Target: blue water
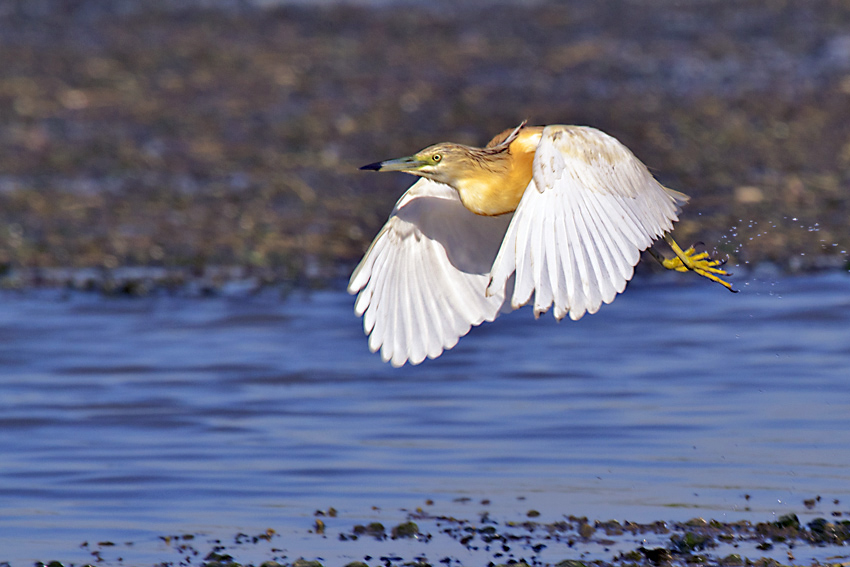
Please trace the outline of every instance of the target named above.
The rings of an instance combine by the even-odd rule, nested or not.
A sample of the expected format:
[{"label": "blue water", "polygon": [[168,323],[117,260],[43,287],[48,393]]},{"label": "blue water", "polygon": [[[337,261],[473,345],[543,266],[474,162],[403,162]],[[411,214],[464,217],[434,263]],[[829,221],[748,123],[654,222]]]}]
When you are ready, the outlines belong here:
[{"label": "blue water", "polygon": [[[374,518],[392,526],[417,507],[474,519],[484,508],[503,521],[524,519],[527,510],[538,509],[544,522],[569,514],[640,521],[704,518],[767,521],[794,512],[805,520],[838,512],[850,516],[850,278],[845,273],[769,280],[739,279],[740,295],[691,279],[637,280],[612,304],[578,322],[556,322],[523,310],[476,329],[438,360],[394,370],[368,351],[351,297],[340,291],[242,294],[205,298],[166,295],[132,299],[52,291],[6,292],[0,295],[0,560],[16,566],[41,561],[89,562],[98,541],[117,544],[98,548],[106,563],[151,564],[181,557],[160,536],[189,533],[216,538],[276,529],[278,556],[322,558],[330,565],[361,558],[375,542],[338,542],[337,535]],[[436,542],[391,543],[434,557],[467,555]],[[325,517],[328,537],[311,533],[315,510],[338,509],[337,518]],[[249,546],[240,561],[270,559],[272,551]],[[813,511],[802,500],[823,496]],[[801,560],[818,550],[795,550]]]}]

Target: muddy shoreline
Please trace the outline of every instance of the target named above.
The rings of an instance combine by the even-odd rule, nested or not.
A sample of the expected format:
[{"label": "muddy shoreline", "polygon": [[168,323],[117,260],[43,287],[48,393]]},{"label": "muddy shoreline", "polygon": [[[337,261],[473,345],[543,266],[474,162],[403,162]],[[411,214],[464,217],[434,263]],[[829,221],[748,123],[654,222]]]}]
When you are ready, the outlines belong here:
[{"label": "muddy shoreline", "polygon": [[[400,523],[388,526],[376,521],[360,524],[339,517],[336,509],[317,510],[312,525],[304,531],[318,548],[329,538],[352,543],[365,540],[370,551],[358,559],[329,558],[330,553],[318,553],[313,557],[293,556],[287,536],[271,528],[256,534],[238,533],[226,539],[188,533],[160,536],[167,550],[160,565],[223,567],[258,565],[265,567],[321,567],[325,565],[367,566],[371,565],[424,567],[479,564],[494,566],[602,567],[636,565],[712,565],[721,567],[799,565],[846,565],[850,556],[850,521],[835,501],[831,515],[803,521],[793,513],[762,522],[724,522],[696,517],[683,522],[660,521],[645,523],[612,520],[602,521],[568,515],[552,523],[538,520],[539,513],[531,509],[513,521],[493,520],[486,511],[468,519],[430,513],[427,505],[412,512],[397,514]],[[93,564],[123,564],[132,554],[133,542],[91,541],[80,546],[92,556]],[[59,567],[66,564],[55,561],[36,563],[37,567]],[[395,544],[402,541],[411,542],[403,554]],[[241,561],[240,556],[259,556],[265,560]],[[457,558],[463,549],[467,559]]]}]

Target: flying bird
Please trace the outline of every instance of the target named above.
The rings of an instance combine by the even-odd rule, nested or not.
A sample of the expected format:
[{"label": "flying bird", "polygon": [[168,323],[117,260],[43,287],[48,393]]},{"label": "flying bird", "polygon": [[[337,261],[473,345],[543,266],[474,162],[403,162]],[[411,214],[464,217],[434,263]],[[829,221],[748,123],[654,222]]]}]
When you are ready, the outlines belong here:
[{"label": "flying bird", "polygon": [[[420,177],[399,199],[389,218],[350,277],[348,292],[357,295],[354,312],[362,317],[371,350],[393,365],[418,364],[453,347],[472,327],[494,319],[501,313],[532,303],[535,318],[552,308],[556,319],[567,317],[576,320],[610,302],[625,289],[643,250],[648,250],[665,268],[683,272],[692,271],[735,292],[731,285],[718,276],[730,275],[707,253],[681,249],[669,234],[689,196],[662,186],[628,148],[614,138],[592,127],[556,125],[529,127],[525,123],[501,132],[483,148],[440,142],[408,157],[368,164],[360,169],[404,172]],[[668,260],[650,248],[657,239],[664,239],[675,255]]]}]

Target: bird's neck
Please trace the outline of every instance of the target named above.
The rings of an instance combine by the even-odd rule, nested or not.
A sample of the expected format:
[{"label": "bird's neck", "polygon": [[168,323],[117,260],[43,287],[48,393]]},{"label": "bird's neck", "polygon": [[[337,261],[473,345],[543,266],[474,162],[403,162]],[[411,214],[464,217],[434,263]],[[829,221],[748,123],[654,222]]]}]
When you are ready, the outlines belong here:
[{"label": "bird's neck", "polygon": [[489,216],[500,215],[515,211],[524,192],[532,179],[532,169],[534,154],[543,129],[531,127],[522,130],[516,140],[511,143],[508,151],[489,158],[484,164],[471,168],[468,174],[455,180],[454,185],[464,206],[475,214]]}]

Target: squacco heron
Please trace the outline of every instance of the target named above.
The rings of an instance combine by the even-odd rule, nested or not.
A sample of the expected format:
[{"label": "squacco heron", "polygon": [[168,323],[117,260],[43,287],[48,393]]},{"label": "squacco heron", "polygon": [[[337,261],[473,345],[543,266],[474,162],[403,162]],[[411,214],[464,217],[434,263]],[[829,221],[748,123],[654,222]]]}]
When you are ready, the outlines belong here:
[{"label": "squacco heron", "polygon": [[[554,125],[530,128],[524,124],[495,136],[483,149],[452,143],[435,144],[411,156],[367,165],[360,169],[404,172],[421,177],[401,197],[351,277],[348,291],[358,295],[354,309],[363,320],[370,348],[395,366],[417,364],[450,348],[474,326],[532,302],[536,318],[553,307],[555,319],[578,319],[613,301],[632,277],[641,252],[648,249],[665,268],[683,272],[692,271],[733,291],[732,286],[718,276],[729,275],[705,252],[682,250],[669,234],[688,196],[660,185],[644,165],[618,140],[592,127]],[[649,248],[662,237],[676,254],[668,260]]]}]

